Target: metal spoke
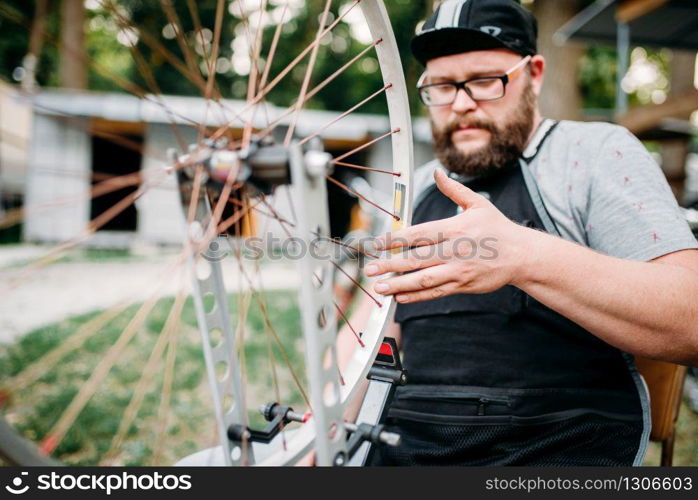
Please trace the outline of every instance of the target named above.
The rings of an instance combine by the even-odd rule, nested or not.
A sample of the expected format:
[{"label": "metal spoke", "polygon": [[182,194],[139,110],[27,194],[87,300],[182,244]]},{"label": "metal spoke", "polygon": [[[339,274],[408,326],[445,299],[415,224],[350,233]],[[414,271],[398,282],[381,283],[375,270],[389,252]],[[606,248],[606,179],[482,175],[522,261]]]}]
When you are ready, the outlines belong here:
[{"label": "metal spoke", "polygon": [[184,31],[183,26],[175,8],[172,6],[172,0],[160,0],[160,5],[168,20],[173,27],[177,43],[185,59],[187,66],[192,74],[199,72],[194,54],[184,36]]},{"label": "metal spoke", "polygon": [[[366,251],[359,248],[346,243],[338,239],[332,238],[323,238],[325,240],[337,245],[352,249],[366,256],[373,258],[379,258],[379,256]],[[320,237],[319,233],[313,233],[315,236]]]},{"label": "metal spoke", "polygon": [[400,172],[395,172],[388,170],[378,169],[349,163],[338,161],[334,165],[340,166],[367,171],[371,171],[372,172],[389,174],[398,177],[402,176]]},{"label": "metal spoke", "polygon": [[[322,82],[309,91],[305,97],[305,103],[309,100],[350,67],[366,53],[380,43],[383,39],[379,39],[368,46],[337,70],[329,76]],[[259,134],[260,137],[267,137],[284,119],[292,114],[297,104],[297,101],[293,101],[295,102],[290,106],[264,129]]]},{"label": "metal spoke", "polygon": [[[150,186],[146,184],[142,184],[138,190],[126,196],[114,205],[91,221],[90,221],[81,234],[63,242],[55,247],[44,255],[34,260],[26,266],[23,272],[9,282],[9,286],[0,292],[0,299],[6,293],[17,287],[19,283],[29,278],[42,268],[60,258],[65,252],[86,240],[98,230],[126,209],[145,193]],[[156,182],[152,183],[153,188],[163,182],[167,174],[163,174],[163,177]]]},{"label": "metal spoke", "polygon": [[305,72],[294,113],[285,138],[284,144],[288,145],[292,139],[299,113],[303,105],[312,73],[315,66],[317,55],[319,48],[319,42],[323,32],[326,23],[329,10],[331,4],[331,0],[326,0],[325,6],[322,13],[314,45],[311,52],[309,62]]},{"label": "metal spoke", "polygon": [[274,217],[280,224],[282,229],[290,240],[292,236],[287,228],[285,227],[284,222],[287,222],[291,227],[295,227],[295,224],[288,222],[280,216],[278,214],[273,206],[267,201],[265,196],[262,196],[262,203],[270,210]]},{"label": "metal spoke", "polygon": [[156,465],[161,463],[160,458],[162,454],[165,441],[165,435],[167,431],[171,397],[178,341],[178,335],[171,336],[167,354],[165,372],[163,380],[161,396],[158,411],[158,427],[155,442],[155,448],[151,464]]},{"label": "metal spoke", "polygon": [[[198,33],[201,40],[201,44],[204,61],[206,66],[209,70],[209,75],[211,67],[210,54],[206,48],[206,44],[203,35],[203,29],[198,11],[197,3],[193,0],[187,0],[187,5],[194,27],[195,33]],[[214,78],[215,101],[224,114],[223,119],[225,123],[230,121],[227,117],[227,112],[232,114],[234,119],[238,120],[240,123],[244,123],[242,117],[228,106],[222,99],[221,94],[216,81]],[[183,45],[191,50],[182,35]],[[164,0],[168,2],[172,0]],[[191,57],[194,57],[193,53]]]},{"label": "metal spoke", "polygon": [[[93,60],[88,55],[75,50],[69,46],[65,46],[66,51],[87,65],[91,67],[102,76],[108,79],[127,92],[132,94],[139,98],[153,103],[160,107],[165,106],[165,111],[168,111],[166,105],[158,100],[149,95],[147,91],[134,83],[126,79]],[[4,4],[0,3],[0,16],[9,20],[26,28],[31,25],[24,15]],[[60,46],[60,40],[44,30],[43,34],[45,39],[55,46]],[[175,112],[169,108],[169,112],[186,122],[198,127],[198,123],[185,116]]]},{"label": "metal spoke", "polygon": [[[272,206],[263,200],[262,202],[271,210],[269,212],[259,209],[257,205],[250,207],[251,210],[264,216],[268,218],[276,220],[282,225],[288,225],[295,228],[295,224],[280,216],[275,211]],[[249,202],[245,203],[235,199],[236,198],[229,198],[228,202],[239,207],[245,207],[249,205]],[[262,231],[262,234],[265,234],[265,231]]]},{"label": "metal spoke", "polygon": [[301,145],[320,135],[325,130],[343,119],[354,111],[384,92],[388,89],[392,87],[392,84],[387,84],[382,88],[361,101],[326,124],[322,126],[314,132],[300,141]]},{"label": "metal spoke", "polygon": [[206,90],[206,83],[198,72],[193,72],[176,56],[170,51],[156,38],[149,33],[149,32],[125,17],[119,10],[112,0],[98,0],[100,6],[111,13],[122,26],[137,30],[143,42],[155,52],[162,56],[166,60],[183,76],[203,92]]},{"label": "metal spoke", "polygon": [[338,304],[334,300],[333,302],[335,307],[339,314],[352,332],[361,348],[365,347],[365,345],[361,338],[361,337],[351,324],[349,320]]},{"label": "metal spoke", "polygon": [[2,384],[16,392],[20,391],[31,385],[53,369],[65,356],[79,349],[94,335],[101,331],[108,324],[126,310],[129,304],[123,302],[104,311],[81,326],[66,340],[24,368],[18,374],[7,380]]},{"label": "metal spoke", "polygon": [[255,205],[251,205],[249,206],[237,211],[233,215],[222,221],[216,226],[215,232],[210,233],[205,241],[207,245],[210,240],[209,238],[215,237],[216,234],[221,234],[225,232],[232,226],[236,224],[242,220]]},{"label": "metal spoke", "polygon": [[335,164],[356,153],[367,148],[380,141],[392,135],[400,132],[400,128],[396,128],[362,145],[347,152],[332,160],[331,163]]},{"label": "metal spoke", "polygon": [[[246,106],[239,114],[241,115],[251,110],[257,104],[296,66],[300,63],[303,59],[326,34],[331,32],[336,25],[343,20],[354,7],[359,4],[361,0],[355,0],[353,4],[331,24],[323,31],[320,37],[309,45],[270,82],[261,90],[257,94]],[[230,122],[222,126],[211,135],[212,140],[218,140],[233,124]]]},{"label": "metal spoke", "polygon": [[396,221],[400,220],[399,216],[389,211],[382,207],[378,204],[368,199],[364,196],[356,191],[330,176],[329,175],[325,177],[331,182],[344,189],[348,192],[360,198],[381,211],[392,217]]},{"label": "metal spoke", "polygon": [[369,292],[355,279],[350,275],[340,266],[333,261],[330,261],[334,267],[340,271],[367,295],[378,307],[382,307],[382,303],[380,302]]},{"label": "metal spoke", "polygon": [[[162,386],[161,401],[158,411],[159,428],[158,428],[154,454],[152,463],[157,464],[160,462],[159,457],[161,456],[166,434],[174,373],[178,335],[175,334],[170,336],[166,364],[165,373]],[[192,189],[192,193],[187,212],[187,224],[189,225],[194,221],[196,214],[196,210],[201,192],[203,173],[203,165],[197,165],[195,172]],[[185,252],[190,254],[191,250],[191,240],[187,239],[185,245]]]},{"label": "metal spoke", "polygon": [[[250,32],[249,17],[244,15],[241,3],[237,3],[240,10],[240,16],[245,27],[249,48],[249,54],[251,62],[250,74],[248,79],[247,94],[247,102],[251,102],[257,90],[257,78],[259,74],[259,69],[258,65],[261,48],[262,22],[261,15],[266,9],[266,0],[263,0],[259,8],[260,16],[259,23],[254,37],[252,37]],[[245,124],[243,131],[242,143],[241,147],[245,149],[249,146],[251,139],[253,122],[257,111],[257,107],[253,106],[252,111]],[[266,110],[266,101],[262,100],[264,104]]]},{"label": "metal spoke", "polygon": [[216,70],[216,63],[218,56],[222,26],[223,16],[224,0],[218,0],[215,15],[213,40],[209,65],[209,70],[208,81],[207,79],[204,95],[205,99],[209,100],[211,96],[214,87]]},{"label": "metal spoke", "polygon": [[[242,398],[247,408],[247,381],[248,383],[245,346],[245,338],[247,319],[252,296],[252,292],[250,290],[243,292],[241,278],[238,281],[238,320],[235,335],[235,348],[238,354],[240,365],[240,370],[242,381],[242,389],[243,391]],[[243,434],[242,443],[242,461],[243,465],[249,465],[249,451],[250,443],[248,437]],[[237,258],[240,266],[242,266],[242,255],[238,251]]]},{"label": "metal spoke", "polygon": [[160,102],[168,117],[170,127],[176,139],[181,151],[185,151],[187,146],[174,119],[175,118],[171,110],[160,97],[161,91],[152,71],[145,60],[141,52],[136,45],[131,45],[129,49],[139,70],[139,71],[146,81],[151,90],[155,94],[154,98]]},{"label": "metal spoke", "polygon": [[113,438],[109,449],[105,454],[108,463],[110,457],[116,459],[125,438],[138,413],[149,387],[155,377],[157,368],[165,349],[173,336],[178,335],[178,325],[186,297],[184,290],[180,289],[169,312],[164,326],[147,361],[140,378],[134,390],[116,434]]},{"label": "metal spoke", "polygon": [[[162,93],[151,70],[137,44],[133,44],[130,48],[140,72],[144,77],[150,88],[155,95],[153,98],[161,102],[170,120],[174,134],[178,141],[181,151],[186,151],[186,145],[172,118],[172,112],[166,105],[160,96]],[[215,82],[215,69],[212,74],[209,66],[209,80],[204,83],[194,62],[193,70],[189,60],[193,58],[181,32],[180,24],[175,29],[177,40],[185,55],[189,69],[189,74],[194,75],[201,82],[194,82],[192,78],[187,78],[193,83],[198,86],[205,94],[207,109],[213,87],[211,81]],[[161,54],[168,52],[164,56],[169,60],[176,57],[170,52],[158,41],[118,13],[118,9],[113,4],[113,0],[109,0],[110,9],[114,14],[122,28],[127,29],[138,28],[145,41],[152,49]],[[173,22],[179,22],[179,18],[168,0],[161,0],[160,4],[162,9],[169,14],[168,18]],[[206,129],[207,112],[199,125],[199,142],[204,138]],[[186,77],[185,71],[180,64],[176,68]],[[220,94],[217,92],[219,106],[225,107],[220,100]],[[222,19],[222,14],[217,11],[217,15]],[[217,37],[220,38],[220,30]]]},{"label": "metal spoke", "polygon": [[[0,219],[0,229],[8,228],[21,223],[25,217],[47,211],[58,206],[67,205],[84,200],[85,196],[72,196],[27,207],[26,205],[10,210],[6,211],[5,215]],[[95,199],[99,197],[127,187],[140,185],[141,181],[139,172],[135,174],[128,174],[105,180],[91,188],[89,199]],[[55,173],[63,173],[56,170]]]},{"label": "metal spoke", "polygon": [[268,54],[266,59],[266,63],[261,77],[259,86],[263,89],[266,84],[269,74],[276,52],[281,33],[283,27],[286,14],[288,12],[289,0],[286,0],[283,6],[282,13],[276,26]]},{"label": "metal spoke", "polygon": [[160,298],[163,287],[175,271],[182,265],[186,257],[183,251],[181,257],[164,272],[158,286],[147,301],[143,304],[121,334],[116,343],[112,345],[93,371],[91,375],[51,429],[43,439],[40,448],[44,453],[49,454],[58,446],[91,398],[101,385],[104,379],[119,359],[122,352],[138,332]]},{"label": "metal spoke", "polygon": [[340,22],[346,17],[349,13],[360,1],[355,0],[351,6],[331,24],[310,44],[288,65],[265,87],[262,89],[253,102],[257,102],[272,89],[294,68],[298,65],[307,54],[317,46],[324,37]]},{"label": "metal spoke", "polygon": [[[312,408],[309,398],[306,391],[303,387],[297,374],[291,362],[287,352],[280,339],[271,321],[266,305],[266,301],[262,290],[257,290],[254,296],[262,313],[264,323],[268,331],[272,336],[277,347],[298,389],[309,408]],[[255,288],[252,280],[246,272],[242,270],[243,275],[251,289],[255,291]]]}]

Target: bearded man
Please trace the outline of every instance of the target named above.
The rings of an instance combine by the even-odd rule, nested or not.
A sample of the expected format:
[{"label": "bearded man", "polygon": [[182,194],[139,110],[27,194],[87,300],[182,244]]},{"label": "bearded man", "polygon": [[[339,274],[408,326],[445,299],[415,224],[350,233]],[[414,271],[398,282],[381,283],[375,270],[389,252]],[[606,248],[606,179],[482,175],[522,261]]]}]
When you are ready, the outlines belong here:
[{"label": "bearded man", "polygon": [[698,362],[698,247],[658,166],[637,139],[619,125],[543,120],[537,106],[545,72],[545,59],[536,52],[536,21],[529,12],[512,0],[450,0],[443,2],[412,42],[413,54],[427,67],[417,87],[431,119],[436,159],[416,172],[417,195],[412,226],[379,239],[378,249],[405,251],[367,264],[365,274],[376,278],[375,292],[395,296],[398,306],[391,332],[401,343],[410,383],[399,388],[388,415],[388,429],[402,435],[402,445],[377,449],[373,463],[380,465],[640,465],[649,435],[648,395],[633,363],[633,354],[683,363]]}]

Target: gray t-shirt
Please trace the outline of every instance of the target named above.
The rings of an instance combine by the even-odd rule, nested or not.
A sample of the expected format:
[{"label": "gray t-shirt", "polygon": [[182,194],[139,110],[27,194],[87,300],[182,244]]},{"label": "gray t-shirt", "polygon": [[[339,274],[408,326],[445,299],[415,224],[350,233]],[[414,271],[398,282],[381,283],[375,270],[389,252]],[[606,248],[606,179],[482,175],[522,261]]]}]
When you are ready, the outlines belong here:
[{"label": "gray t-shirt", "polygon": [[[638,139],[625,128],[609,123],[561,121],[551,131],[552,121],[546,120],[540,127],[523,155],[536,181],[543,202],[561,236],[605,254],[625,259],[647,261],[679,250],[698,248],[698,244],[691,231],[660,168]],[[436,161],[432,161],[415,170],[416,197],[414,207],[419,203],[421,196],[433,182],[434,168],[444,168]]]}]

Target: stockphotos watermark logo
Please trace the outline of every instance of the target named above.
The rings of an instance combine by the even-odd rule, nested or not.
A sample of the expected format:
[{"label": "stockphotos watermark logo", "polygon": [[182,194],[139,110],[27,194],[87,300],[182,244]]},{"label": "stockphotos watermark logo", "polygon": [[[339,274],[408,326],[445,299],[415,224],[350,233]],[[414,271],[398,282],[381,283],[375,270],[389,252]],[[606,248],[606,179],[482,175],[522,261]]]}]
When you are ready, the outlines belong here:
[{"label": "stockphotos watermark logo", "polygon": [[36,475],[34,483],[28,472],[21,472],[5,486],[5,490],[14,495],[22,495],[28,492],[45,491],[53,492],[66,491],[88,491],[110,495],[115,492],[133,491],[161,491],[188,490],[192,489],[191,474],[162,474],[158,472],[140,473],[134,474],[129,472],[84,474],[74,473],[62,473],[54,472]]},{"label": "stockphotos watermark logo", "polygon": [[26,493],[29,489],[29,485],[25,483],[25,479],[28,475],[28,472],[21,472],[20,475],[13,478],[10,485],[5,486],[6,491],[15,495],[20,495]]},{"label": "stockphotos watermark logo", "polygon": [[[289,260],[299,260],[309,255],[315,260],[340,262],[354,258],[393,258],[397,253],[375,251],[376,238],[369,236],[339,240],[320,237],[305,239],[297,237],[280,237],[270,233],[263,237],[234,238],[224,235],[210,241],[201,253],[202,257],[211,262],[219,262],[230,257],[240,257],[253,260],[265,259],[270,261]],[[498,241],[495,237],[472,238],[465,236],[449,239],[440,233],[431,238],[419,238],[415,240],[388,237],[386,243],[389,248],[421,247],[415,255],[417,259],[431,259],[435,257],[446,260],[452,258],[464,260],[472,259],[493,260],[499,256]],[[434,245],[434,241],[441,242]]]}]

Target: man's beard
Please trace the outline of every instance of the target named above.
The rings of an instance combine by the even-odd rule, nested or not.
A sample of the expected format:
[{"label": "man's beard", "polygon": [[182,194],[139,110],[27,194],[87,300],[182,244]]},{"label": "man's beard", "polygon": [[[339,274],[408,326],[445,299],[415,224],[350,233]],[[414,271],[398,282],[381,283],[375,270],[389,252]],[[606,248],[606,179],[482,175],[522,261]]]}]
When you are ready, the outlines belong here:
[{"label": "man's beard", "polygon": [[[533,118],[536,102],[530,81],[524,90],[519,107],[512,114],[507,121],[497,125],[492,121],[463,116],[449,123],[445,127],[440,129],[431,121],[432,134],[435,154],[442,165],[452,172],[464,176],[480,176],[496,172],[517,159],[523,153],[533,126]],[[463,154],[452,141],[452,134],[461,126],[479,128],[489,131],[491,136],[488,144],[469,154]]]}]

